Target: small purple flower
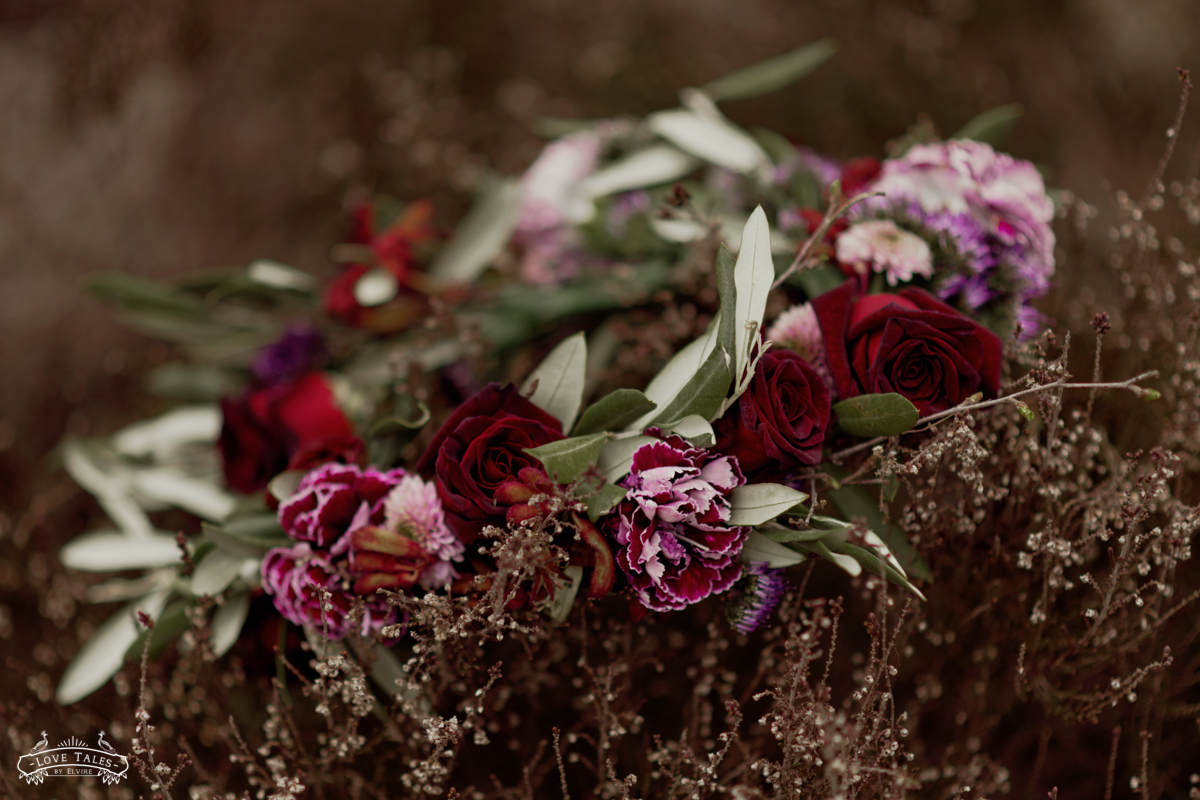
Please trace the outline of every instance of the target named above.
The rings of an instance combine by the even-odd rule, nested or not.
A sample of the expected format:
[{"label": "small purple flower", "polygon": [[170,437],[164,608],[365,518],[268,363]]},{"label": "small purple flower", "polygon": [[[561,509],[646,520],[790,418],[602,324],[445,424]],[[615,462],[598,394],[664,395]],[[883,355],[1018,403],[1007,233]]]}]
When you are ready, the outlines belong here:
[{"label": "small purple flower", "polygon": [[319,331],[303,326],[290,327],[279,340],[262,350],[255,359],[251,367],[252,373],[259,382],[266,386],[274,386],[292,381],[313,370],[326,355],[325,345]]},{"label": "small purple flower", "polygon": [[842,179],[842,167],[837,161],[821,155],[806,147],[798,147],[797,152],[797,160],[800,167],[815,177],[823,189],[827,189],[834,181]]},{"label": "small purple flower", "polygon": [[[340,574],[329,554],[312,548],[308,543],[300,543],[291,547],[273,549],[266,554],[261,569],[264,591],[271,596],[274,604],[284,618],[297,625],[326,630],[331,639],[340,639],[352,631],[350,616],[356,598],[346,577]],[[396,621],[396,610],[388,606],[383,596],[362,598],[365,604],[360,633],[366,635]],[[320,589],[326,590],[329,595],[323,612]]]},{"label": "small purple flower", "polygon": [[762,625],[768,618],[781,599],[787,588],[787,583],[783,576],[783,570],[770,568],[765,562],[751,562],[747,567],[738,588],[739,598],[731,603],[728,609],[728,616],[733,627],[743,634],[749,634]]},{"label": "small purple flower", "polygon": [[966,309],[973,312],[988,302],[992,298],[993,292],[989,289],[986,279],[977,275],[973,276],[959,274],[951,277],[945,281],[937,291],[937,296],[945,301],[955,297],[960,297]]},{"label": "small purple flower", "polygon": [[644,445],[634,452],[631,473],[619,483],[628,493],[607,521],[608,530],[621,546],[616,558],[643,606],[655,611],[678,610],[731,587],[741,575],[742,568],[737,559],[749,529],[730,525],[729,491],[746,483],[734,457],[710,455],[707,451],[695,448],[676,435]]},{"label": "small purple flower", "polygon": [[624,236],[630,220],[637,215],[648,214],[652,206],[650,196],[645,190],[635,190],[622,193],[616,196],[609,211],[606,225],[609,235],[614,239],[619,239]]}]

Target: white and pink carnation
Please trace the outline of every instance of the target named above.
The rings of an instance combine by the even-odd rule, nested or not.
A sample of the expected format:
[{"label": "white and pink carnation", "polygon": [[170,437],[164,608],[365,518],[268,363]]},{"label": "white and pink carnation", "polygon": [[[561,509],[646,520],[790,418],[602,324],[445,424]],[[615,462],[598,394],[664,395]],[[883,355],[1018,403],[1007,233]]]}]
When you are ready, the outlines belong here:
[{"label": "white and pink carnation", "polygon": [[746,482],[735,459],[696,448],[678,436],[673,436],[641,446],[633,455],[631,472],[619,483],[628,493],[607,520],[607,529],[620,545],[616,559],[643,606],[656,611],[680,610],[707,597],[728,590],[741,576],[742,566],[737,558],[748,535],[748,528],[730,525],[729,492]]},{"label": "white and pink carnation", "polygon": [[852,225],[839,236],[836,243],[836,253],[838,261],[853,268],[862,275],[869,271],[884,274],[890,287],[910,281],[916,276],[930,278],[933,273],[933,261],[931,249],[925,240],[911,232],[903,229],[890,220],[869,220]]}]

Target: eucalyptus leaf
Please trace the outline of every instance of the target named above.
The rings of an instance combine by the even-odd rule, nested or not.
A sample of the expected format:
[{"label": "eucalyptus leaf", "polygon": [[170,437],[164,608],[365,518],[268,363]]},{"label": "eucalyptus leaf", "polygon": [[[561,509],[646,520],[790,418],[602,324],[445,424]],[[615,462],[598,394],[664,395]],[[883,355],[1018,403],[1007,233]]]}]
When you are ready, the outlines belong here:
[{"label": "eucalyptus leaf", "polygon": [[212,443],[217,441],[223,423],[220,408],[216,405],[194,405],[179,408],[149,420],[130,425],[113,435],[112,442],[115,449],[122,454],[137,457],[153,455],[161,459],[183,445],[194,443]]},{"label": "eucalyptus leaf", "polygon": [[580,416],[571,434],[577,436],[606,431],[618,431],[656,408],[656,404],[643,393],[634,389],[623,388],[615,390],[586,408]]},{"label": "eucalyptus leaf", "polygon": [[736,71],[703,86],[702,90],[715,101],[737,100],[755,97],[779,90],[808,75],[832,56],[837,50],[837,44],[829,38],[813,42],[786,53],[770,58]]},{"label": "eucalyptus leaf", "polygon": [[675,420],[694,415],[700,416],[706,419],[715,419],[721,411],[723,404],[732,382],[730,367],[731,357],[724,347],[718,346],[710,355],[688,382],[683,386],[671,401],[657,415],[656,420]]},{"label": "eucalyptus leaf", "polygon": [[[866,521],[867,527],[878,535],[906,572],[924,581],[932,582],[932,574],[928,566],[896,526],[884,522],[877,500],[861,486],[845,485],[828,491],[826,495],[846,518],[857,517]],[[825,465],[824,470],[836,478],[844,478],[848,473],[844,468],[833,465]]]},{"label": "eucalyptus leaf", "polygon": [[213,596],[220,594],[239,576],[243,564],[248,558],[219,548],[213,550],[197,564],[191,579],[191,592],[198,596],[206,595]]},{"label": "eucalyptus leaf", "polygon": [[237,640],[248,616],[250,605],[250,593],[243,591],[234,594],[226,599],[215,611],[211,623],[211,645],[215,656],[219,657],[225,654]]},{"label": "eucalyptus leaf", "polygon": [[794,506],[808,499],[808,495],[789,487],[771,483],[748,484],[733,489],[728,496],[731,512],[729,524],[740,526],[749,526],[760,525],[774,519]]},{"label": "eucalyptus leaf", "polygon": [[577,188],[582,196],[596,198],[628,190],[668,183],[679,179],[694,171],[701,164],[698,160],[674,147],[666,145],[656,145],[632,153],[585,178]]},{"label": "eucalyptus leaf", "polygon": [[567,619],[573,606],[580,587],[582,585],[583,567],[578,565],[569,565],[564,570],[567,580],[557,591],[553,598],[549,612],[550,616],[555,622],[562,623]]},{"label": "eucalyptus leaf", "polygon": [[739,556],[742,561],[750,563],[764,563],[771,568],[782,568],[803,562],[806,557],[803,553],[771,540],[755,530],[751,530]]},{"label": "eucalyptus leaf", "polygon": [[601,516],[626,497],[627,490],[613,483],[604,483],[597,491],[586,498],[588,517],[594,523]]},{"label": "eucalyptus leaf", "polygon": [[757,528],[758,532],[771,541],[783,544],[795,542],[811,542],[823,540],[831,533],[827,530],[819,529],[798,530],[779,526],[769,526],[765,525]]},{"label": "eucalyptus leaf", "polygon": [[840,428],[851,435],[871,438],[897,436],[913,428],[919,420],[919,411],[909,400],[895,393],[857,395],[832,406]]},{"label": "eucalyptus leaf", "polygon": [[654,113],[646,119],[650,129],[679,148],[711,163],[739,173],[750,173],[769,165],[770,160],[760,145],[747,133],[722,117],[716,118],[686,109],[677,109]]},{"label": "eucalyptus leaf", "polygon": [[452,284],[467,284],[473,282],[504,249],[516,225],[520,213],[522,193],[520,183],[512,179],[503,179],[492,183],[484,189],[471,210],[459,225],[453,237],[431,266],[429,272],[430,277],[438,282]]},{"label": "eucalyptus leaf", "polygon": [[734,269],[734,281],[736,288],[736,312],[734,322],[735,349],[732,354],[734,358],[733,378],[734,391],[726,405],[731,405],[749,384],[752,374],[752,352],[760,340],[767,299],[774,279],[774,265],[771,254],[770,232],[765,213],[760,204],[750,216],[743,231],[741,246]]},{"label": "eucalyptus leaf", "polygon": [[314,275],[278,262],[265,259],[258,259],[250,264],[247,269],[247,276],[251,281],[271,288],[289,290],[305,293],[310,292],[318,288],[319,283]]},{"label": "eucalyptus leaf", "polygon": [[194,297],[181,293],[173,287],[128,273],[102,273],[87,277],[84,289],[94,297],[132,309],[138,309],[156,312],[178,318],[183,317],[194,319],[206,317],[208,311],[204,305]]},{"label": "eucalyptus leaf", "polygon": [[862,573],[862,566],[856,558],[846,554],[835,552],[819,540],[808,542],[796,542],[797,547],[827,560],[831,562],[850,575],[856,577]]},{"label": "eucalyptus leaf", "polygon": [[560,421],[565,432],[571,430],[582,403],[583,390],[586,380],[587,348],[584,334],[579,332],[562,341],[529,376],[521,387],[521,394],[526,397],[535,405]]},{"label": "eucalyptus leaf", "polygon": [[144,537],[130,536],[120,532],[108,530],[89,533],[80,536],[65,545],[60,552],[60,561],[69,568],[82,571],[103,572],[171,566],[180,563],[182,555],[174,536],[156,534]]},{"label": "eucalyptus leaf", "polygon": [[211,521],[218,522],[228,517],[237,506],[237,501],[231,494],[207,481],[189,476],[174,468],[154,468],[133,472],[133,490],[153,499],[185,510]]},{"label": "eucalyptus leaf", "polygon": [[597,465],[598,469],[608,483],[612,484],[618,481],[630,472],[634,452],[643,445],[659,441],[652,437],[640,435],[611,440],[606,443],[601,450]]},{"label": "eucalyptus leaf", "polygon": [[852,558],[863,568],[877,575],[885,575],[887,579],[909,591],[922,600],[926,600],[925,596],[907,580],[906,576],[885,560],[881,559],[874,553],[869,550],[848,542],[833,548],[833,552],[844,557]]},{"label": "eucalyptus leaf", "polygon": [[214,544],[234,555],[246,558],[258,558],[272,548],[287,546],[293,541],[284,534],[273,514],[236,521],[226,526],[206,524],[202,526],[203,534]]},{"label": "eucalyptus leaf", "polygon": [[82,646],[64,672],[56,693],[57,702],[62,705],[69,705],[87,696],[102,686],[122,668],[128,647],[138,639],[139,632],[135,619],[136,612],[140,610],[151,617],[157,617],[161,612],[170,593],[168,588],[144,596],[126,606],[103,623],[86,643]]},{"label": "eucalyptus leaf", "polygon": [[[666,408],[672,403],[683,388],[691,381],[713,353],[718,345],[722,314],[719,310],[710,323],[706,332],[677,353],[648,384],[645,394],[649,399],[657,404],[658,408]],[[641,430],[653,420],[663,418],[663,413],[656,409],[628,426],[627,430]],[[682,415],[677,414],[667,420],[678,418]]]},{"label": "eucalyptus leaf", "polygon": [[538,459],[543,465],[550,476],[559,484],[570,484],[598,461],[601,451],[611,434],[604,432],[555,441],[535,448],[528,448],[523,451]]},{"label": "eucalyptus leaf", "polygon": [[1016,124],[1024,114],[1024,108],[1018,104],[1009,104],[990,109],[982,112],[967,122],[951,139],[968,139],[993,144],[998,143]]},{"label": "eucalyptus leaf", "polygon": [[680,436],[696,447],[705,448],[712,447],[715,443],[715,434],[711,424],[703,415],[693,414],[663,427],[665,432]]}]

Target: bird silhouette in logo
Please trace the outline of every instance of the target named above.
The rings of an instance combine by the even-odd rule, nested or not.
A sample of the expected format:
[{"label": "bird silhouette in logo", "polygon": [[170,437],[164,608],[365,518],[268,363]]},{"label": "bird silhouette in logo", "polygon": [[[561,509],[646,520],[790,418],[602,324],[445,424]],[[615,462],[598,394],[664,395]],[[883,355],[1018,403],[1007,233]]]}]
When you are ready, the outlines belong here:
[{"label": "bird silhouette in logo", "polygon": [[112,745],[105,740],[105,734],[102,730],[99,734],[99,747],[110,753],[116,754],[116,752]]},{"label": "bird silhouette in logo", "polygon": [[42,730],[42,740],[37,744],[33,748],[30,752],[31,755],[40,752],[48,747],[48,736],[46,732]]}]

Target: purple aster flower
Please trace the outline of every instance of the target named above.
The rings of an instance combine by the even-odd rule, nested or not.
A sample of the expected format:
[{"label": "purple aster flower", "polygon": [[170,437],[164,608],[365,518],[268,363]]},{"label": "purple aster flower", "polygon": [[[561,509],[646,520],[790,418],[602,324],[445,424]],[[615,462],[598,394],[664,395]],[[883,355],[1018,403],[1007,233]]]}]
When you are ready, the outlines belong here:
[{"label": "purple aster flower", "polygon": [[[297,625],[327,630],[330,639],[340,639],[352,630],[350,617],[356,598],[346,577],[340,573],[329,554],[303,542],[290,547],[270,550],[263,560],[261,571],[264,591],[271,596],[274,604],[284,618]],[[366,635],[396,622],[396,611],[381,597],[364,597],[364,613],[361,624],[361,634]],[[320,589],[326,590],[330,594],[323,610]]]},{"label": "purple aster flower", "polygon": [[662,440],[646,444],[634,452],[631,473],[620,482],[628,494],[609,517],[607,527],[620,546],[616,558],[643,606],[656,611],[678,610],[731,587],[741,575],[742,567],[736,559],[748,534],[748,528],[730,525],[729,491],[746,483],[734,457],[714,456],[674,435]]},{"label": "purple aster flower", "polygon": [[1051,226],[1054,210],[1041,177],[1032,164],[995,151],[990,145],[967,140],[915,146],[901,158],[885,162],[879,181],[871,188],[885,193],[888,198],[913,200],[927,212],[948,211],[955,214],[968,213],[987,227],[988,233],[1009,250],[1008,257],[1029,292],[1039,295],[1046,291],[1054,271],[1054,236]]},{"label": "purple aster flower", "polygon": [[326,354],[325,344],[319,332],[314,329],[303,326],[295,326],[290,328],[279,340],[262,350],[255,359],[251,368],[253,374],[258,381],[267,386],[274,386],[292,381],[311,371]]},{"label": "purple aster flower", "polygon": [[821,155],[805,146],[797,148],[798,163],[800,167],[814,176],[823,188],[827,188],[836,180],[840,180],[842,175],[841,165],[835,160]]},{"label": "purple aster flower", "polygon": [[751,562],[747,567],[738,588],[739,598],[731,603],[728,609],[728,616],[733,627],[741,633],[748,634],[760,627],[768,618],[781,599],[787,588],[787,584],[783,576],[783,570],[770,568],[765,562]]},{"label": "purple aster flower", "polygon": [[951,277],[945,281],[937,291],[937,296],[945,301],[957,296],[961,298],[967,310],[974,311],[982,306],[992,299],[993,293],[988,286],[986,279],[980,276],[963,275],[959,274]]}]

